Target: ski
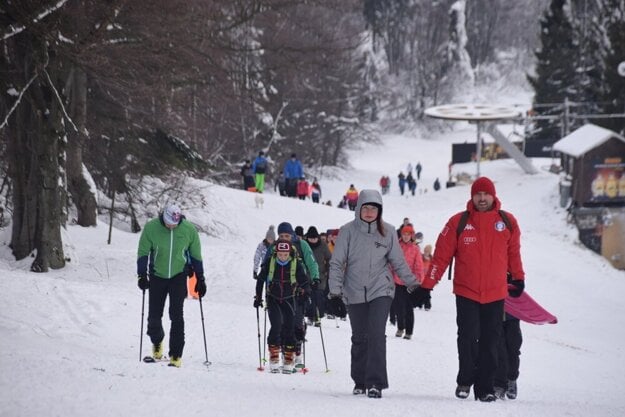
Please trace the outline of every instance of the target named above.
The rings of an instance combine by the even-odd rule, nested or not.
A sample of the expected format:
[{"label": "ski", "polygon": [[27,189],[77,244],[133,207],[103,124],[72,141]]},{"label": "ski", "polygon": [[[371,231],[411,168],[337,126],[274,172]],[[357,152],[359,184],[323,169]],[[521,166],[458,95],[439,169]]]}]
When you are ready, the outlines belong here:
[{"label": "ski", "polygon": [[168,361],[168,358],[167,358],[163,356],[162,358],[158,359],[148,355],[143,358],[143,362],[146,363],[150,363],[163,362]]}]

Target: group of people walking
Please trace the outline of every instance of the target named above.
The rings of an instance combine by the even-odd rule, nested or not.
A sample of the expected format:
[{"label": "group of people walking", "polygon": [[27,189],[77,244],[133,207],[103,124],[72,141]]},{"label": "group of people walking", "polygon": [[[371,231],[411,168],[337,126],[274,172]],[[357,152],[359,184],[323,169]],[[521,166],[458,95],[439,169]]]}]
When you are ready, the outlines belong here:
[{"label": "group of people walking", "polygon": [[[415,242],[414,228],[409,224],[402,225],[398,234],[394,227],[383,220],[383,203],[381,194],[375,190],[361,190],[353,207],[354,219],[323,237],[313,225],[304,235],[301,227],[298,235],[289,222],[279,223],[276,234],[271,227],[254,255],[255,295],[253,305],[256,309],[266,306],[271,326],[268,338],[270,371],[291,373],[302,360],[302,345],[305,339],[305,316],[314,324],[325,314],[348,316],[351,328],[351,377],[354,383],[353,394],[381,399],[383,390],[388,388],[385,325],[394,304],[399,334],[409,339],[413,330],[408,306],[428,305],[430,294],[454,258],[453,292],[456,298],[456,310],[458,361],[455,396],[462,399],[468,398],[472,386],[476,401],[489,402],[504,398],[516,398],[516,382],[521,338],[518,323],[504,323],[504,300],[508,297],[519,297],[524,290],[524,273],[520,252],[520,230],[516,217],[501,208],[493,182],[484,176],[474,181],[466,208],[449,219],[437,239],[434,252],[426,247],[423,255]],[[169,295],[171,324],[169,353],[172,366],[180,366],[184,341],[184,324],[182,312],[186,278],[192,269],[198,279],[196,287],[201,299],[206,293],[199,240],[196,229],[185,220],[177,206],[170,204],[160,216],[147,224],[140,238],[137,266],[139,288],[150,293],[148,329],[155,357],[162,356],[164,334],[161,321],[165,299]],[[505,361],[500,360],[499,349],[508,356]]]}]

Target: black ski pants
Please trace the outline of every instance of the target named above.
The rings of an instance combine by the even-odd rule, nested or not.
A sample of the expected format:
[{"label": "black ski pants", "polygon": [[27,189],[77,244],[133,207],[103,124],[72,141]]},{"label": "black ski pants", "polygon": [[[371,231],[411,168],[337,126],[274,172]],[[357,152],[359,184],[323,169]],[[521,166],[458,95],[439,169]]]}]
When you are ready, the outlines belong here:
[{"label": "black ski pants", "polygon": [[406,286],[400,285],[395,285],[395,294],[392,306],[396,316],[397,330],[405,330],[406,334],[412,335],[414,328],[414,312]]},{"label": "black ski pants", "polygon": [[296,343],[295,334],[295,302],[293,298],[286,300],[278,301],[269,297],[267,309],[270,322],[271,325],[267,340],[268,345],[283,346],[293,347]]},{"label": "black ski pants", "polygon": [[464,297],[456,296],[457,322],[458,331],[457,340],[459,367],[457,378],[457,385],[469,386],[474,385],[474,392],[478,397],[494,392],[494,378],[498,363],[498,349],[502,328],[502,322],[504,315],[504,300],[482,304]]},{"label": "black ski pants", "polygon": [[355,384],[361,384],[368,388],[375,386],[380,389],[389,388],[386,361],[386,337],[385,333],[386,323],[392,302],[392,297],[382,296],[368,302],[348,305],[347,308],[352,332],[351,359],[351,376]]},{"label": "black ski pants", "polygon": [[165,279],[153,275],[149,282],[149,307],[147,333],[153,344],[161,343],[164,338],[165,333],[162,325],[162,318],[166,299],[169,295],[169,317],[171,321],[169,345],[169,357],[182,357],[183,350],[185,342],[183,308],[185,299],[187,295],[187,276],[185,271],[169,279]]},{"label": "black ski pants", "polygon": [[520,359],[520,350],[522,343],[522,334],[519,319],[513,318],[509,318],[503,322],[503,332],[500,338],[499,349],[499,362],[495,376],[495,380],[494,384],[496,387],[507,388],[507,380],[517,380],[519,375]]}]

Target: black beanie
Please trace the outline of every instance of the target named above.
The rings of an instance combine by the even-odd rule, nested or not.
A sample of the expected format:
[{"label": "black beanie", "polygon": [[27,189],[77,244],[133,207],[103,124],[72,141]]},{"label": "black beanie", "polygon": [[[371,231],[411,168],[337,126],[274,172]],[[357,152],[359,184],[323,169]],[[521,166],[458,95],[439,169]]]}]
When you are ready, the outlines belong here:
[{"label": "black beanie", "polygon": [[319,234],[318,231],[315,226],[310,226],[306,234],[306,237],[309,238],[319,238]]}]

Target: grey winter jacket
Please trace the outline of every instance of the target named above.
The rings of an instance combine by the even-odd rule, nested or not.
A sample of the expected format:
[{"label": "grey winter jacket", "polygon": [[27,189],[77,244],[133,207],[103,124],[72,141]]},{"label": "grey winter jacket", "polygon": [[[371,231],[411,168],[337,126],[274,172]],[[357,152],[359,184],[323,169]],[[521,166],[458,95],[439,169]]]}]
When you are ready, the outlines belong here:
[{"label": "grey winter jacket", "polygon": [[377,223],[381,217],[382,210],[380,210],[378,219],[370,224],[363,221],[360,217],[360,210],[363,204],[376,203],[382,207],[382,198],[377,190],[361,190],[355,211],[355,219],[341,227],[339,233],[330,263],[329,286],[330,294],[342,295],[346,304],[355,304],[367,302],[382,296],[394,297],[395,286],[390,268],[390,265],[409,289],[418,286],[418,281],[407,265],[396,234],[394,227],[383,221],[385,236],[381,236],[377,229]]}]

